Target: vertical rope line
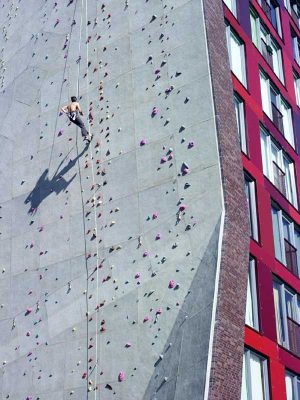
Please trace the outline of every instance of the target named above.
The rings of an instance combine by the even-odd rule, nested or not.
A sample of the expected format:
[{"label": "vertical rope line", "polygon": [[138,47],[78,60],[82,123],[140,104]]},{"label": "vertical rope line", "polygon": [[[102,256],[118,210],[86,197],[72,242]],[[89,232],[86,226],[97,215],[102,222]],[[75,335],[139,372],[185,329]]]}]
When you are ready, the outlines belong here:
[{"label": "vertical rope line", "polygon": [[[58,106],[56,116],[55,124],[54,128],[52,141],[50,158],[49,160],[48,171],[50,168],[51,162],[52,160],[53,150],[55,142],[58,118],[60,107],[61,100],[64,81],[67,63],[68,62],[69,52],[73,30],[73,24],[71,25],[69,41],[67,49],[67,58],[66,56],[64,67],[62,79],[62,83],[60,88],[60,92]],[[75,6],[74,8],[73,19],[74,21],[78,1],[76,0]]]},{"label": "vertical rope line", "polygon": [[[88,318],[89,312],[88,295],[89,297],[88,272],[87,251],[86,232],[85,213],[85,209],[83,197],[83,193],[82,178],[79,157],[77,160],[78,165],[81,200],[82,214],[83,228],[84,248],[84,252],[86,275],[86,294],[85,298],[86,302],[86,316],[85,314],[86,322],[86,369],[88,375],[88,362],[89,356],[88,358],[89,335],[89,323]],[[79,45],[78,49],[79,59],[78,63],[77,84],[77,97],[79,98],[80,89],[79,78],[80,74],[81,56],[82,27],[83,19],[83,0],[81,0],[81,9],[80,30]],[[78,126],[76,129],[76,143],[77,157],[79,153],[78,146]],[[86,399],[88,400],[88,376],[87,374],[86,385]]]},{"label": "vertical rope line", "polygon": [[[88,126],[88,131],[91,136],[90,128],[89,113],[89,96],[88,92],[89,78],[88,59],[89,55],[89,50],[88,27],[88,9],[87,0],[85,0],[86,22],[86,69],[87,67],[86,76],[86,88],[87,104]],[[99,263],[98,234],[97,224],[96,205],[94,200],[94,221],[96,240],[96,300],[97,306],[99,303],[99,276],[98,267]],[[94,384],[96,389],[97,384],[98,374],[98,331],[97,333],[98,325],[98,314],[99,310],[97,310],[95,317],[95,341],[96,339],[95,348],[95,382]],[[92,146],[90,146],[90,154],[92,175],[93,189],[93,196],[96,200],[95,177],[93,159],[93,153]],[[97,392],[95,389],[94,394],[95,400],[97,399]]]}]

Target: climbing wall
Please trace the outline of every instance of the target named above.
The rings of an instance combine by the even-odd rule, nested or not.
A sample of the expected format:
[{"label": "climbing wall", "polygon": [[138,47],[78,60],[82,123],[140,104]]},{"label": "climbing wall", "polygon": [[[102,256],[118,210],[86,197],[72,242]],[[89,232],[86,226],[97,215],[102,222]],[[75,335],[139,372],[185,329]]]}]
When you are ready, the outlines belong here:
[{"label": "climbing wall", "polygon": [[[213,308],[223,207],[219,159],[201,0],[45,0],[2,0],[0,4],[1,43],[0,66],[0,334],[0,399],[23,400],[103,399],[134,400],[146,399],[177,400],[203,398],[208,365]],[[59,110],[73,95],[78,96],[84,113],[83,120],[94,137],[90,145],[83,141],[80,132]]]}]

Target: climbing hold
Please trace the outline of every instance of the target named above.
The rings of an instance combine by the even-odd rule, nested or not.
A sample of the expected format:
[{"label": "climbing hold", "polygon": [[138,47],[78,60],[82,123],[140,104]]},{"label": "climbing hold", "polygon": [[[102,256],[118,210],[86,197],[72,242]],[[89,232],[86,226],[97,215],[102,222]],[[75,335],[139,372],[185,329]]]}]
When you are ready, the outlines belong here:
[{"label": "climbing hold", "polygon": [[176,283],[174,280],[170,280],[169,283],[169,288],[171,289],[175,287]]},{"label": "climbing hold", "polygon": [[121,382],[125,380],[125,372],[124,371],[120,371],[119,376],[118,374],[118,378],[119,382]]}]

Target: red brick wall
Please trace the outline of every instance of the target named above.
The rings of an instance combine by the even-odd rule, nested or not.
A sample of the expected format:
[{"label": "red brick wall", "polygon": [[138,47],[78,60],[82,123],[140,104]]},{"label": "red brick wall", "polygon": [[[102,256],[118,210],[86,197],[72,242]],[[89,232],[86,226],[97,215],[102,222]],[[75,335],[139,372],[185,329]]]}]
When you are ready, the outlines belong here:
[{"label": "red brick wall", "polygon": [[222,245],[221,260],[215,324],[208,398],[212,400],[236,400],[240,399],[242,371],[242,360],[244,345],[244,329],[248,266],[249,260],[249,226],[246,199],[244,189],[244,178],[233,101],[233,90],[227,50],[222,0],[203,0],[211,75],[215,108],[224,195],[225,211],[225,221]]}]

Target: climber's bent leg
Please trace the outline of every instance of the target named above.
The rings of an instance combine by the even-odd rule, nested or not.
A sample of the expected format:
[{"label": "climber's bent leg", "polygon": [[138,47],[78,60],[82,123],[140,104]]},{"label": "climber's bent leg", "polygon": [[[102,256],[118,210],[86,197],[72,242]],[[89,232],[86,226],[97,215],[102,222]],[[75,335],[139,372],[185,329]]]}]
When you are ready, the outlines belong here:
[{"label": "climber's bent leg", "polygon": [[75,124],[79,127],[80,127],[82,136],[85,138],[88,136],[88,132],[84,124],[84,123],[79,116],[78,113],[73,112],[69,115],[69,119]]}]

